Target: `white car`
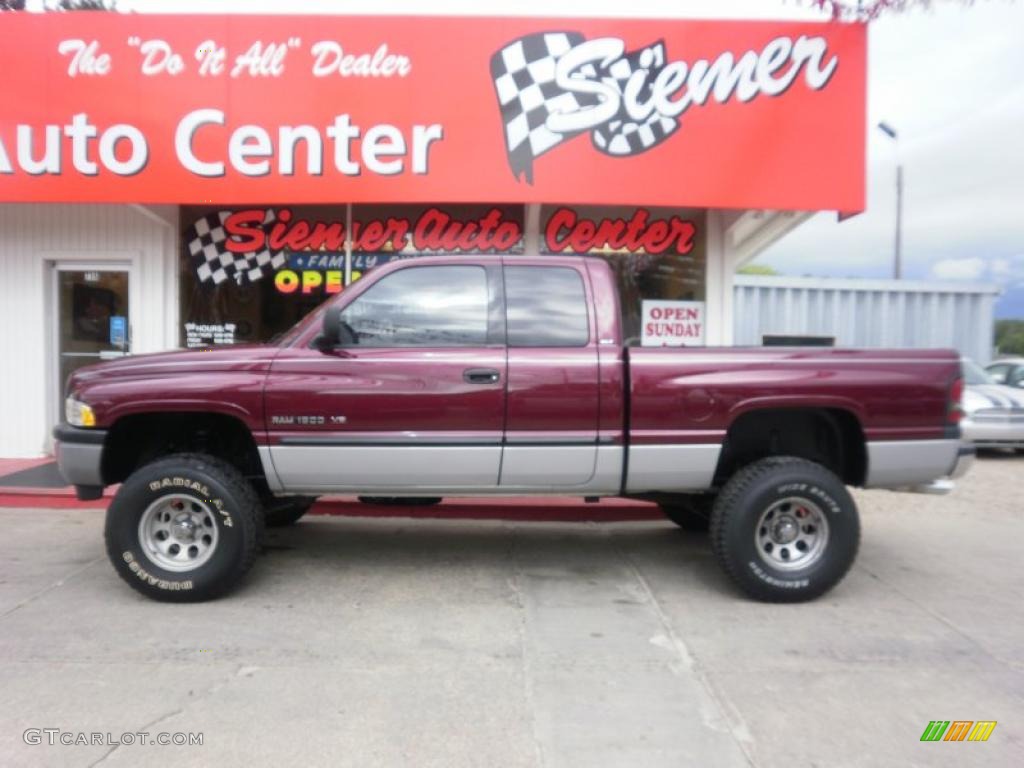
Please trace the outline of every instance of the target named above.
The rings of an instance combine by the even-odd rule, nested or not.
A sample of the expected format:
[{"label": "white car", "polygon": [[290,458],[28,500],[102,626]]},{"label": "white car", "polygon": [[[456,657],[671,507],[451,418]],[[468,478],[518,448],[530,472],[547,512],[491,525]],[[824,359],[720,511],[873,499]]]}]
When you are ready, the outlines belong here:
[{"label": "white car", "polygon": [[963,359],[962,363],[965,379],[965,388],[962,400],[964,415],[961,424],[962,438],[980,448],[1012,448],[1024,453],[1024,390],[1000,384],[988,373],[972,361]]},{"label": "white car", "polygon": [[1024,358],[1016,357],[1006,357],[998,360],[988,365],[985,369],[995,383],[1009,386],[1024,391]]}]

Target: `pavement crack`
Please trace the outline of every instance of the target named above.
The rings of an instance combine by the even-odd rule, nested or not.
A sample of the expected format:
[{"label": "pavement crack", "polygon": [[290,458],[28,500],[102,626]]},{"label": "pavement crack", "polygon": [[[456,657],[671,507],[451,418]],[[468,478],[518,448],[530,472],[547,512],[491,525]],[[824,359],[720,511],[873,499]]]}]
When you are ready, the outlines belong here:
[{"label": "pavement crack", "polygon": [[753,739],[736,707],[712,685],[708,676],[699,662],[675,630],[649,582],[628,551],[621,547],[610,531],[607,535],[614,549],[629,568],[649,603],[668,640],[667,646],[675,653],[683,667],[690,672],[712,701],[730,736],[749,765],[756,768],[757,764],[752,753]]},{"label": "pavement crack", "polygon": [[537,722],[535,706],[535,693],[533,683],[533,669],[529,646],[526,603],[521,585],[521,572],[516,555],[516,530],[510,526],[508,527],[513,537],[509,552],[512,568],[512,575],[508,582],[519,616],[517,631],[521,653],[521,671],[523,678],[523,696],[530,722],[531,734],[536,755],[537,765],[542,768],[546,765],[543,745],[537,730]]},{"label": "pavement crack", "polygon": [[69,580],[82,573],[89,568],[104,560],[105,556],[99,556],[80,567],[72,571],[53,583],[41,589],[25,598],[1,614],[0,619],[5,618],[25,606],[28,605],[52,591],[62,586]]},{"label": "pavement crack", "polygon": [[[183,712],[183,709],[179,709],[173,710],[158,717],[152,721],[140,726],[134,733],[139,733],[146,732],[160,723]],[[119,743],[113,746],[105,753],[95,761],[89,764],[88,768],[93,768],[103,762],[108,758],[123,745]]]},{"label": "pavement crack", "polygon": [[[235,679],[241,676],[249,676],[259,668],[239,664],[231,666],[231,671],[220,680],[197,695],[191,697],[178,708],[168,712],[130,732],[135,733],[147,732],[152,728],[173,717],[183,714],[190,707],[196,703],[207,698],[221,689]],[[89,764],[88,768],[93,768],[106,760],[123,745],[119,743],[114,745],[104,754],[95,761]]]}]

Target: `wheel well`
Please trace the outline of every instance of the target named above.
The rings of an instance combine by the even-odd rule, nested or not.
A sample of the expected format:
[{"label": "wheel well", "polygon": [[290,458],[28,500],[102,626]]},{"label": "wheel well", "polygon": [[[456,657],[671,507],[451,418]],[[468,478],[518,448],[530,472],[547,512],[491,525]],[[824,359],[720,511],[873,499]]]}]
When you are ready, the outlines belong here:
[{"label": "wheel well", "polygon": [[139,414],[124,417],[115,422],[106,439],[102,462],[102,478],[107,485],[122,482],[136,469],[162,456],[185,452],[210,454],[227,461],[237,468],[250,480],[265,485],[265,477],[255,442],[249,429],[239,419],[221,414],[196,412]]},{"label": "wheel well", "polygon": [[788,408],[751,411],[738,417],[729,428],[715,474],[714,484],[719,487],[740,468],[762,458],[784,455],[800,457],[823,465],[840,477],[846,485],[863,485],[866,476],[867,462],[865,438],[859,421],[853,413],[842,409],[812,409]]}]

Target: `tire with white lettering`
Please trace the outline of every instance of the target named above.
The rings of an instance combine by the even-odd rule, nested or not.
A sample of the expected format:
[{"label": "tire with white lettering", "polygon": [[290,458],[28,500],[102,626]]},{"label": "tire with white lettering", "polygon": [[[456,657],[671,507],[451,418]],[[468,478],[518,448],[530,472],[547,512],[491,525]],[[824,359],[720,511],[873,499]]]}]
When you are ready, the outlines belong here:
[{"label": "tire with white lettering", "polygon": [[120,576],[136,590],[153,599],[176,602],[195,602],[215,598],[232,588],[253,565],[262,536],[263,512],[257,493],[238,469],[221,459],[201,454],[177,454],[151,462],[135,471],[120,487],[107,512],[104,532],[108,556]]},{"label": "tire with white lettering", "polygon": [[757,461],[736,472],[719,493],[711,515],[711,542],[718,562],[734,582],[751,597],[768,602],[800,602],[820,596],[841,581],[853,563],[859,546],[860,526],[856,505],[844,484],[835,474],[819,464],[795,457],[774,457]]}]

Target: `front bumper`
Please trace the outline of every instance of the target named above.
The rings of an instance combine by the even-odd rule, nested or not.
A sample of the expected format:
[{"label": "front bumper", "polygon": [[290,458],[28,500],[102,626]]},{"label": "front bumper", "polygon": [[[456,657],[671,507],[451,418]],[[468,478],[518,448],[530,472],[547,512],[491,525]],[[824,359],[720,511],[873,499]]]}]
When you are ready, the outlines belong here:
[{"label": "front bumper", "polygon": [[55,442],[55,453],[60,473],[68,483],[74,485],[80,499],[98,498],[102,493],[103,484],[102,471],[102,457],[104,445],[107,434],[107,430],[77,428],[66,424],[58,424],[53,431]]}]

